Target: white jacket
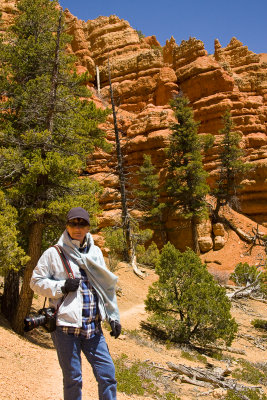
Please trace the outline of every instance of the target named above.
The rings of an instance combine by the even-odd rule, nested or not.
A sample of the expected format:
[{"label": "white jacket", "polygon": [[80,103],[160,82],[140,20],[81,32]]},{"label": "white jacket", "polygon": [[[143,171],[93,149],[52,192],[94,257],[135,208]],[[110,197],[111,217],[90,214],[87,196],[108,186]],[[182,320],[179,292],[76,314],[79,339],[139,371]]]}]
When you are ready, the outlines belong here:
[{"label": "white jacket", "polygon": [[[67,273],[64,268],[62,261],[56,249],[53,246],[44,252],[38,262],[33,272],[30,284],[31,289],[38,294],[49,298],[49,306],[56,308],[60,305],[57,315],[57,326],[67,326],[82,327],[82,313],[83,299],[80,285],[77,291],[73,292],[69,292],[63,302],[61,303],[63,296],[61,289],[68,277]],[[102,320],[108,318],[108,320],[119,320],[119,315],[116,298],[114,304],[113,309],[110,313],[109,307],[104,301],[96,281],[93,285],[98,295],[98,302],[99,310]],[[106,270],[105,262],[101,250],[98,246],[94,245],[92,237],[88,233],[88,238],[91,243],[89,254],[93,263]],[[82,278],[78,264],[71,258],[67,257],[75,278]],[[86,271],[89,279],[92,283],[88,271]],[[66,230],[62,236],[66,235]],[[75,245],[76,241],[71,242]]]}]

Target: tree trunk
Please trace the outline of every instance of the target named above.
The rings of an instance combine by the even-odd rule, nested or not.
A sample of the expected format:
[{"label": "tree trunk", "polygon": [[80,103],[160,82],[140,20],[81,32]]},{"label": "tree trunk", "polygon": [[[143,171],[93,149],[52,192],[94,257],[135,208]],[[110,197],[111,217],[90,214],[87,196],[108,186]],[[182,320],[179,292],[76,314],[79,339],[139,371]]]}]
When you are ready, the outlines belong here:
[{"label": "tree trunk", "polygon": [[198,240],[197,223],[197,219],[194,215],[191,220],[192,231],[193,247],[194,252],[198,255],[200,254],[200,252]]},{"label": "tree trunk", "polygon": [[111,82],[111,78],[110,67],[109,68],[109,75],[110,93],[113,115],[114,126],[116,145],[116,150],[117,156],[119,177],[121,198],[122,214],[122,227],[125,239],[126,244],[126,248],[124,250],[124,257],[126,262],[130,262],[132,257],[131,256],[132,249],[131,238],[130,225],[130,221],[127,204],[126,190],[125,179],[125,175],[123,161],[123,157],[120,143],[119,132],[117,124],[117,120],[112,86]]},{"label": "tree trunk", "polygon": [[60,39],[62,32],[63,27],[62,24],[62,10],[60,10],[56,40],[56,46],[55,50],[54,63],[51,80],[50,104],[50,105],[47,118],[47,126],[49,131],[53,134],[54,122],[55,113],[55,109],[57,93],[58,84],[59,64],[60,40]]},{"label": "tree trunk", "polygon": [[10,270],[9,270],[5,278],[4,279],[4,290],[1,303],[1,310],[4,315],[8,320],[10,322],[12,322],[12,320],[15,314],[19,299],[19,273],[12,269]]},{"label": "tree trunk", "polygon": [[29,313],[31,308],[33,296],[33,292],[29,286],[32,273],[39,259],[41,254],[42,236],[44,227],[43,223],[37,221],[30,226],[28,255],[30,256],[30,261],[28,262],[24,272],[22,288],[21,288],[19,300],[17,309],[12,322],[12,326],[15,332],[19,334],[23,335],[24,331],[24,319]]}]

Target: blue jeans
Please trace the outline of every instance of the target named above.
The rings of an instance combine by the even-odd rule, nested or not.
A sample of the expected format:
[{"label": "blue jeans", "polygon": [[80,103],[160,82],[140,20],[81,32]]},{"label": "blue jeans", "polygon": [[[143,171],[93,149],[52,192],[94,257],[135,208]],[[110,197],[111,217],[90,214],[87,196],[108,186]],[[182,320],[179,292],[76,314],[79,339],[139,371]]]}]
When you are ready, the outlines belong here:
[{"label": "blue jeans", "polygon": [[81,360],[81,350],[84,354],[92,367],[94,375],[98,383],[99,400],[116,400],[116,389],[117,385],[115,377],[115,368],[109,352],[107,344],[102,333],[96,335],[90,339],[86,339],[82,337],[77,337],[63,333],[61,329],[56,329],[51,335],[53,341],[57,351],[59,361],[63,374],[64,400],[82,400],[82,383]]}]

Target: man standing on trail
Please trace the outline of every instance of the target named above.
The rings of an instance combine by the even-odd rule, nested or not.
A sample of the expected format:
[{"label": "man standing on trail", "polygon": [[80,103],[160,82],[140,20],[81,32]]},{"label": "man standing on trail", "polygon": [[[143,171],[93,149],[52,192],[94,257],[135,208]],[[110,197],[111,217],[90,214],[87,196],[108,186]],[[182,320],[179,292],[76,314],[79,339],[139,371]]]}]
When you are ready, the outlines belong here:
[{"label": "man standing on trail", "polygon": [[[56,348],[60,365],[63,373],[64,400],[82,400],[81,350],[91,365],[98,384],[99,400],[116,400],[116,392],[115,368],[108,349],[101,327],[101,320],[108,320],[111,327],[111,335],[117,338],[121,332],[115,287],[118,278],[106,268],[103,256],[100,248],[96,246],[89,231],[90,223],[89,216],[86,210],[80,207],[71,208],[67,216],[66,228],[56,246],[51,247],[44,252],[33,272],[31,283],[32,290],[41,295],[49,298],[51,307],[57,309],[57,329],[51,333],[52,339]],[[64,266],[63,257],[68,264],[67,268],[71,273]]]}]

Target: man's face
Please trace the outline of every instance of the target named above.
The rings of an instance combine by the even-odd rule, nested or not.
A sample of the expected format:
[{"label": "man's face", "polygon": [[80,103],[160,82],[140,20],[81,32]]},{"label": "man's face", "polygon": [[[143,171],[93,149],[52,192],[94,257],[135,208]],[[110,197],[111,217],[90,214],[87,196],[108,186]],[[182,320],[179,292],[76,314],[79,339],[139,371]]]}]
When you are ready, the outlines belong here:
[{"label": "man's face", "polygon": [[71,238],[75,240],[79,240],[80,244],[82,244],[86,235],[89,231],[89,226],[88,222],[80,218],[74,218],[67,222],[66,228]]}]

